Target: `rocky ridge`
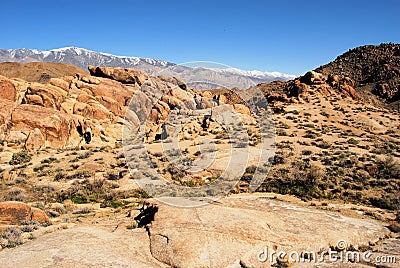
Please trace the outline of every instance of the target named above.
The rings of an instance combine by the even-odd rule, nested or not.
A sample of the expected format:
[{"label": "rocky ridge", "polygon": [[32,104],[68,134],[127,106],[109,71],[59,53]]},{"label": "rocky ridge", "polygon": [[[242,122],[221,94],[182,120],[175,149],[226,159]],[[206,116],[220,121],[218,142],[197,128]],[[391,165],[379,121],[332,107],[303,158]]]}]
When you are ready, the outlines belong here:
[{"label": "rocky ridge", "polygon": [[327,75],[337,75],[341,76],[345,75],[354,81],[354,86],[357,92],[367,101],[377,104],[389,105],[389,107],[398,108],[397,105],[400,99],[400,44],[384,43],[378,46],[368,45],[355,48],[350,50],[337,58],[332,62],[317,68],[316,71]]}]

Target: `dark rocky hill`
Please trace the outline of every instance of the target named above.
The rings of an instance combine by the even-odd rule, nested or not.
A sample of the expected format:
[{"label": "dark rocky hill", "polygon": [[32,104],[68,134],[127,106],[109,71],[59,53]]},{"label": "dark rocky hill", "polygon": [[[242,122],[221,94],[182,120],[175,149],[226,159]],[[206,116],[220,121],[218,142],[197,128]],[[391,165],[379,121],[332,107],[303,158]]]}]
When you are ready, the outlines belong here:
[{"label": "dark rocky hill", "polygon": [[369,45],[358,47],[350,50],[337,58],[332,62],[317,68],[315,71],[328,75],[330,74],[350,77],[355,82],[355,88],[362,98],[371,103],[397,108],[399,103],[400,97],[399,88],[400,90],[400,44],[384,43],[378,46]]}]

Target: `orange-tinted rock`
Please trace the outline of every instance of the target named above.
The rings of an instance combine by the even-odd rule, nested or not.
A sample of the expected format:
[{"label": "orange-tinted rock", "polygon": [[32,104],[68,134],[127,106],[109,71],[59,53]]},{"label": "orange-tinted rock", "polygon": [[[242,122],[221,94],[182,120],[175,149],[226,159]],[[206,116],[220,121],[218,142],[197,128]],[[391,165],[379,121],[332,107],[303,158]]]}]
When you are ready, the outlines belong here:
[{"label": "orange-tinted rock", "polygon": [[31,209],[31,213],[30,220],[39,222],[40,223],[50,222],[49,218],[48,217],[44,211],[40,209],[32,207]]},{"label": "orange-tinted rock", "polygon": [[21,202],[11,201],[7,201],[3,202],[0,202],[0,224],[8,225],[12,225],[19,224],[24,221],[30,221],[32,220],[40,222],[40,223],[49,222],[49,219],[45,213],[45,212],[37,208],[33,208],[27,204]]},{"label": "orange-tinted rock", "polygon": [[358,99],[359,97],[357,93],[354,88],[350,85],[344,84],[346,85],[341,86],[340,88],[342,91],[343,92],[348,96],[354,99]]},{"label": "orange-tinted rock", "polygon": [[16,103],[6,99],[1,99],[0,97],[0,108],[1,106],[0,113],[0,125],[2,125],[9,121],[11,117],[12,110],[16,107]]},{"label": "orange-tinted rock", "polygon": [[93,84],[99,84],[100,82],[100,80],[98,78],[90,76],[80,76],[79,79],[84,82],[86,83]]},{"label": "orange-tinted rock", "polygon": [[39,129],[47,141],[49,141],[54,148],[63,148],[68,140],[69,128],[69,121],[67,115],[53,109],[40,107],[41,106],[29,105],[25,104],[17,107],[13,110],[11,117],[11,121],[13,128],[26,132],[29,132],[35,128]]},{"label": "orange-tinted rock", "polygon": [[5,99],[12,101],[14,101],[16,100],[16,96],[17,94],[15,86],[7,79],[3,78],[0,78],[0,98]]},{"label": "orange-tinted rock", "polygon": [[19,202],[12,201],[9,201],[5,202],[0,202],[0,224],[7,224],[11,225],[14,224],[18,224],[26,220],[30,220],[31,214],[31,208],[29,205]]},{"label": "orange-tinted rock", "polygon": [[339,84],[340,79],[338,75],[329,74],[328,77],[327,82],[328,82],[330,86],[335,87]]},{"label": "orange-tinted rock", "polygon": [[49,84],[62,89],[63,90],[68,92],[69,90],[70,82],[66,81],[69,80],[69,81],[73,79],[73,77],[66,77],[64,78],[51,78],[48,83],[50,83]]},{"label": "orange-tinted rock", "polygon": [[109,110],[115,114],[122,116],[125,114],[121,113],[122,109],[123,106],[118,103],[117,101],[110,97],[104,96],[100,96],[96,97],[96,100]]},{"label": "orange-tinted rock", "polygon": [[47,84],[45,85],[38,83],[32,83],[28,88],[25,94],[24,103],[29,104],[33,104],[40,105],[36,102],[40,96],[41,101],[41,106],[50,108],[59,109],[62,103],[67,95],[67,92],[58,87]]},{"label": "orange-tinted rock", "polygon": [[39,95],[27,95],[24,100],[25,103],[28,103],[34,105],[45,106],[44,102],[41,96]]},{"label": "orange-tinted rock", "polygon": [[79,95],[77,99],[77,101],[87,103],[92,100],[94,100],[94,97],[88,94],[84,93],[83,93]]},{"label": "orange-tinted rock", "polygon": [[100,119],[98,120],[105,119],[113,119],[114,117],[114,115],[107,109],[102,105],[96,102],[92,102],[94,103],[90,103],[91,108],[92,106],[93,112],[93,119]]},{"label": "orange-tinted rock", "polygon": [[73,113],[79,115],[86,117],[93,117],[93,110],[91,106],[85,103],[80,102],[76,102],[73,107]]},{"label": "orange-tinted rock", "polygon": [[308,71],[304,76],[300,77],[300,82],[308,85],[319,84],[323,83],[323,82],[325,79],[324,75],[320,73],[313,71]]},{"label": "orange-tinted rock", "polygon": [[[126,87],[119,82],[107,79],[101,79],[101,83],[97,85],[91,84],[77,84],[80,89],[91,93],[92,96],[100,98],[105,97],[112,99],[117,102],[119,106],[125,106],[129,102],[133,95],[131,91]],[[85,102],[82,95],[79,99],[81,102]]]}]

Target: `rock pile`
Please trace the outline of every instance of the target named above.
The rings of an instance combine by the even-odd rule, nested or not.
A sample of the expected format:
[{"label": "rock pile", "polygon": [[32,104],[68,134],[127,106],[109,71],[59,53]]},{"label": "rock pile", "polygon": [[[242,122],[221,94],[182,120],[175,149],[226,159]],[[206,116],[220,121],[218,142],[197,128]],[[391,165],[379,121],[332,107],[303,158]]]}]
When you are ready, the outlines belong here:
[{"label": "rock pile", "polygon": [[[97,77],[88,75],[83,72],[78,73],[74,76],[67,76],[56,78],[50,78],[47,83],[29,82],[16,78],[8,78],[0,75],[0,104],[2,108],[0,112],[0,139],[9,141],[14,137],[19,137],[17,142],[24,145],[27,150],[37,150],[48,146],[55,148],[75,147],[94,140],[98,146],[107,145],[114,145],[121,137],[121,127],[128,104],[134,92],[147,77],[144,73],[134,70],[107,68],[94,68],[101,77],[108,73],[110,78]],[[90,129],[90,138],[84,136]]]}]

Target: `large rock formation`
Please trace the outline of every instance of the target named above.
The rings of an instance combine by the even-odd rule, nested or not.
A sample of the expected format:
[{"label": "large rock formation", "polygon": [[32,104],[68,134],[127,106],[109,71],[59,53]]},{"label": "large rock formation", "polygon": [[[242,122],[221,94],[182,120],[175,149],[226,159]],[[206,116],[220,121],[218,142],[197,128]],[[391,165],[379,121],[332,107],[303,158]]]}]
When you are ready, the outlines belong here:
[{"label": "large rock formation", "polygon": [[[100,77],[110,73],[109,78],[90,76],[83,71],[76,70],[65,64],[65,71],[60,71],[60,75],[53,75],[41,83],[24,81],[20,78],[38,81],[31,76],[30,66],[37,67],[45,66],[49,70],[52,66],[57,71],[63,64],[42,65],[32,64],[25,65],[13,64],[6,65],[11,68],[15,68],[15,72],[3,72],[12,78],[0,76],[0,103],[2,107],[0,114],[0,139],[15,138],[18,132],[18,142],[25,146],[27,150],[35,150],[49,146],[53,148],[63,148],[67,146],[74,147],[85,143],[83,136],[86,130],[90,130],[90,135],[95,136],[90,140],[100,146],[107,144],[113,146],[121,137],[121,123],[125,115],[127,107],[134,91],[147,79],[147,75],[136,70],[105,68],[98,68]],[[72,76],[61,76],[65,73]]]},{"label": "large rock formation", "polygon": [[[29,82],[15,78],[0,77],[0,100],[3,108],[0,114],[0,133],[2,138],[7,139],[18,134],[18,143],[24,144],[26,149],[35,150],[49,146],[53,148],[59,148],[79,146],[86,142],[92,142],[98,146],[115,144],[123,136],[121,131],[123,119],[127,114],[128,105],[133,117],[140,118],[147,122],[146,136],[148,141],[154,141],[162,132],[162,126],[172,109],[209,109],[216,105],[228,103],[238,112],[250,116],[249,108],[241,104],[241,100],[230,93],[226,96],[222,95],[220,91],[200,91],[189,88],[183,81],[174,77],[161,76],[157,77],[151,77],[135,69],[112,68],[89,66],[91,76],[81,72],[68,76],[59,76],[38,82]],[[83,136],[88,128],[93,138],[88,141],[84,141]],[[25,72],[28,65],[23,65]],[[160,99],[152,100],[153,96]],[[135,101],[130,103],[133,96]]]}]

